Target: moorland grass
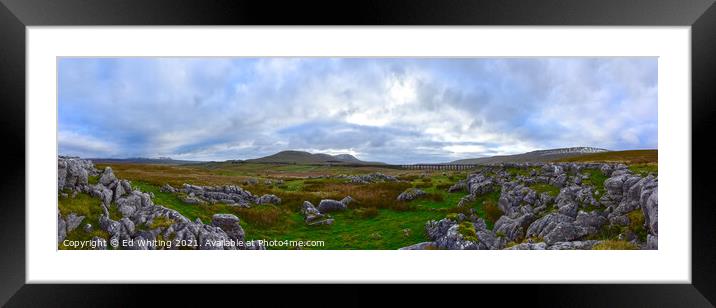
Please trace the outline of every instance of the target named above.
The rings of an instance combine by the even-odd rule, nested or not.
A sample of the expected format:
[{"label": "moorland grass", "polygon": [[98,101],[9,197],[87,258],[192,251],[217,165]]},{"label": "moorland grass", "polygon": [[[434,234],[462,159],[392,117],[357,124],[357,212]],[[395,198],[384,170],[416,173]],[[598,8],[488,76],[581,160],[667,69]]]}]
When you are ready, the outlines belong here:
[{"label": "moorland grass", "polygon": [[597,244],[592,247],[593,250],[634,250],[639,248],[636,245],[630,242],[621,240],[605,240]]},{"label": "moorland grass", "polygon": [[628,168],[634,173],[644,177],[650,174],[653,174],[654,176],[658,176],[658,165],[655,163],[649,163],[645,164],[638,164],[630,165]]},{"label": "moorland grass", "polygon": [[[288,180],[282,185],[269,186],[261,184],[243,187],[256,195],[263,193],[274,193],[282,199],[281,205],[255,205],[248,209],[219,204],[186,204],[175,194],[159,192],[159,183],[135,180],[131,183],[142,191],[155,193],[154,202],[176,210],[191,220],[199,218],[205,223],[209,223],[214,213],[231,213],[238,216],[245,230],[247,239],[278,240],[320,240],[326,242],[324,247],[305,247],[307,249],[395,249],[428,240],[424,228],[426,221],[443,219],[447,209],[453,207],[466,193],[462,192],[450,193],[436,186],[454,185],[454,175],[433,175],[429,181],[417,176],[413,182],[385,182],[365,184],[354,184],[333,178]],[[321,199],[329,198],[339,200],[346,196],[351,196],[354,200],[346,211],[330,213],[335,223],[329,226],[309,226],[303,222],[303,217],[299,212],[303,201],[309,201],[317,205]],[[410,202],[398,202],[395,197],[408,188],[412,187],[415,182],[430,183],[424,190],[428,193],[423,197]]]},{"label": "moorland grass", "polygon": [[639,164],[658,163],[658,150],[629,150],[627,151],[612,151],[586,154],[568,158],[560,159],[556,161],[567,162],[620,162],[630,164]]},{"label": "moorland grass", "polygon": [[550,184],[538,183],[539,184],[535,184],[528,186],[538,194],[547,193],[551,196],[555,197],[559,194],[560,190],[560,188]]},{"label": "moorland grass", "polygon": [[492,230],[495,222],[503,215],[502,211],[498,208],[498,204],[500,196],[500,190],[496,190],[477,197],[475,200],[464,207],[454,207],[448,210],[448,212],[469,214],[469,209],[474,209],[477,216],[484,220],[488,229]]},{"label": "moorland grass", "polygon": [[[78,193],[75,198],[69,197],[65,198],[61,197],[58,198],[58,208],[62,216],[65,217],[71,213],[75,213],[79,216],[86,216],[81,224],[74,230],[67,234],[66,239],[72,241],[87,241],[96,236],[108,239],[109,235],[106,231],[99,229],[99,217],[103,213],[100,200],[83,193]],[[65,246],[62,242],[58,245],[58,249],[64,250],[73,249],[80,249],[76,247]],[[93,230],[89,232],[85,231],[83,226],[88,223],[93,226]],[[115,216],[119,215],[115,207],[110,209],[110,216]]]},{"label": "moorland grass", "polygon": [[630,222],[628,227],[630,231],[634,233],[640,241],[645,242],[647,237],[647,231],[645,227],[645,217],[643,212],[641,209],[637,209],[626,214]]},{"label": "moorland grass", "polygon": [[467,241],[478,242],[478,241],[474,224],[468,221],[462,221],[458,226],[458,232],[462,235],[463,239]]},{"label": "moorland grass", "polygon": [[[246,233],[246,239],[279,240],[318,240],[326,242],[324,247],[307,247],[303,249],[395,249],[428,240],[425,230],[426,221],[443,219],[467,193],[463,192],[448,193],[447,188],[466,176],[466,172],[431,172],[423,170],[405,170],[336,166],[324,166],[212,163],[196,165],[169,166],[130,164],[111,164],[118,177],[130,180],[135,187],[154,194],[154,203],[174,209],[191,220],[199,219],[209,224],[214,213],[228,213],[237,215]],[[178,188],[185,183],[200,185],[238,185],[256,195],[268,193],[277,195],[283,201],[278,205],[254,205],[249,209],[220,204],[186,204],[175,194],[162,192],[158,189],[166,183]],[[345,211],[329,213],[335,223],[327,226],[309,226],[303,220],[300,209],[305,200],[317,205],[322,198],[339,200],[350,195],[354,200]],[[356,174],[378,172],[399,177],[403,181],[362,184],[347,183],[346,179],[334,178],[308,178],[307,175],[325,175]],[[473,205],[491,229],[498,216],[497,202],[499,191],[479,198]],[[406,189],[418,185],[427,193],[422,198],[408,202],[399,202],[395,198]],[[264,179],[284,179],[283,184],[264,185]],[[258,185],[247,185],[242,182],[248,178],[258,178]],[[287,247],[271,247],[271,249],[279,249]]]}]

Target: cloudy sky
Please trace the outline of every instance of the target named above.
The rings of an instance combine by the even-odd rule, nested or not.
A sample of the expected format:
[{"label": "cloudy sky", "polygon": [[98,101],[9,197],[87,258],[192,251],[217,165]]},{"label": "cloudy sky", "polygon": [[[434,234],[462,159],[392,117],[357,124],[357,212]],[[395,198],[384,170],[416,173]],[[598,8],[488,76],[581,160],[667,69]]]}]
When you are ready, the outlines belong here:
[{"label": "cloudy sky", "polygon": [[324,58],[64,58],[59,60],[59,152],[63,155],[116,158],[169,156],[175,159],[218,160],[256,158],[287,149],[334,154],[350,153],[364,160],[393,163],[442,162],[465,158],[518,153],[541,149],[577,146],[595,146],[613,150],[657,148],[657,58],[478,58],[474,59]]}]

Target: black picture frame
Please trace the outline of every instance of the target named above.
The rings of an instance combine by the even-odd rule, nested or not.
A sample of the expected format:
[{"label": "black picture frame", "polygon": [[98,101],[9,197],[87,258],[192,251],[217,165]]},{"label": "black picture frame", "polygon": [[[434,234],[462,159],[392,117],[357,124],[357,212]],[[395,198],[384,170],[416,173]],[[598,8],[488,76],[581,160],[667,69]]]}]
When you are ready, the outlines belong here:
[{"label": "black picture frame", "polygon": [[[148,1],[126,0],[87,1],[77,0],[0,0],[0,113],[3,136],[3,181],[0,192],[3,199],[0,220],[1,257],[0,268],[0,302],[10,306],[71,306],[75,305],[130,306],[141,302],[127,301],[143,294],[196,294],[205,296],[145,297],[140,304],[165,303],[172,301],[206,303],[213,300],[226,300],[209,292],[221,290],[218,286],[74,285],[25,284],[25,172],[27,164],[25,146],[25,100],[26,26],[116,25],[328,25],[516,25],[539,26],[594,25],[635,26],[691,26],[692,96],[692,171],[692,284],[553,285],[471,286],[467,294],[477,297],[485,296],[506,298],[512,304],[559,306],[670,306],[709,307],[716,303],[716,224],[716,213],[711,191],[711,176],[714,172],[710,135],[715,126],[716,94],[716,7],[713,0],[684,1],[674,0],[553,0],[531,1],[502,0],[480,1],[334,1],[289,1],[285,3],[270,1]],[[406,305],[411,299],[424,304],[433,301],[442,303],[451,298],[452,286],[429,287],[415,286],[396,300]],[[367,286],[342,286],[333,294],[341,297],[339,304],[376,301],[373,292],[394,290],[388,294],[400,295],[392,286],[366,291]],[[255,299],[272,302],[299,303],[307,287],[289,286],[284,293],[267,299],[257,294]],[[242,303],[261,290],[254,286],[231,287]],[[309,286],[323,291],[328,286]]]}]

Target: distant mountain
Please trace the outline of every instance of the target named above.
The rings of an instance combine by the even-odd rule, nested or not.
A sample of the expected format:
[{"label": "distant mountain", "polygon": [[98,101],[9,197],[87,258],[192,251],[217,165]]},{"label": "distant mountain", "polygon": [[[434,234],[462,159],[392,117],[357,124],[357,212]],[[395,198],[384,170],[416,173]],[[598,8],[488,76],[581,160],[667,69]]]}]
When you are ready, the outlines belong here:
[{"label": "distant mountain", "polygon": [[339,160],[342,161],[347,162],[362,163],[364,162],[360,160],[353,156],[349,154],[339,154],[337,155],[333,155],[334,158]]},{"label": "distant mountain", "polygon": [[289,151],[282,151],[275,154],[255,159],[251,159],[245,160],[245,162],[256,163],[279,163],[302,164],[384,164],[379,162],[367,162],[360,160],[349,154],[344,154],[332,155],[321,153],[312,153],[300,151],[287,150]]},{"label": "distant mountain", "polygon": [[177,160],[172,159],[169,157],[152,158],[138,157],[131,158],[89,158],[94,163],[125,163],[148,164],[165,164],[169,165],[190,164],[194,164],[203,163],[203,161]]},{"label": "distant mountain", "polygon": [[591,147],[572,147],[568,148],[563,148],[543,150],[539,150],[520,154],[499,156],[495,156],[457,160],[450,163],[452,164],[493,164],[509,162],[544,162],[564,159],[594,153],[608,152],[609,150]]}]

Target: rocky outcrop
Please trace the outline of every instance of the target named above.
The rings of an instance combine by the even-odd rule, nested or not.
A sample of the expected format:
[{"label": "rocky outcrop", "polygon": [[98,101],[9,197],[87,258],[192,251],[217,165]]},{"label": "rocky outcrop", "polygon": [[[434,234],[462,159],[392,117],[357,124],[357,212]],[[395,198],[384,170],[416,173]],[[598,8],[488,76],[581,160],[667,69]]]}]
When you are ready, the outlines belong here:
[{"label": "rocky outcrop", "polygon": [[398,249],[400,250],[424,250],[437,249],[434,242],[424,242],[400,248]]},{"label": "rocky outcrop", "polygon": [[88,185],[88,180],[89,176],[93,176],[97,173],[91,161],[81,159],[74,157],[68,157],[60,156],[58,159],[58,190],[61,191],[65,189],[72,190],[81,190],[83,186]]},{"label": "rocky outcrop", "polygon": [[578,225],[575,224],[575,218],[559,213],[550,213],[531,224],[527,231],[527,236],[542,238],[549,245],[553,244],[557,242],[571,241],[582,237],[588,235],[588,231]]},{"label": "rocky outcrop", "polygon": [[397,198],[398,201],[409,201],[414,200],[425,195],[426,194],[423,190],[416,188],[408,188],[400,194]]},{"label": "rocky outcrop", "polygon": [[492,191],[494,187],[494,182],[492,178],[482,173],[477,173],[475,174],[471,174],[467,179],[467,187],[468,191],[471,195],[476,196],[482,195]]},{"label": "rocky outcrop", "polygon": [[[467,194],[455,206],[463,208],[471,205],[483,195],[499,190],[498,208],[503,214],[494,222],[493,234],[512,243],[508,249],[590,249],[600,241],[594,239],[618,232],[623,232],[611,240],[626,240],[638,247],[655,250],[658,246],[658,179],[653,175],[641,176],[633,173],[624,164],[575,163],[503,163],[483,167],[465,178]],[[458,223],[448,219],[428,222],[428,236],[439,249],[472,249],[475,245],[467,242],[456,233]],[[629,219],[640,219],[636,211],[642,211],[644,218],[644,228],[647,232],[646,238],[638,238],[633,231],[634,223]],[[592,175],[596,171],[608,177],[603,183],[595,182]],[[450,191],[459,191],[462,187],[462,182],[458,182]],[[545,189],[545,185],[553,188],[541,193],[534,189]]]},{"label": "rocky outcrop", "polygon": [[67,235],[66,222],[58,211],[58,236],[57,240],[58,244],[62,242],[65,239]]},{"label": "rocky outcrop", "polygon": [[99,179],[99,184],[108,187],[117,181],[117,179],[112,170],[111,167],[106,167],[102,173]]},{"label": "rocky outcrop", "polygon": [[587,240],[583,241],[561,242],[557,242],[547,248],[549,250],[587,250],[592,249],[592,247],[600,242],[596,240]]},{"label": "rocky outcrop", "polygon": [[322,200],[321,200],[318,206],[318,211],[322,213],[330,212],[335,211],[342,211],[347,209],[347,205],[345,203],[338,201],[330,199],[324,199]]},{"label": "rocky outcrop", "polygon": [[448,188],[448,192],[455,192],[464,191],[468,189],[467,181],[463,180],[461,180],[456,183]]},{"label": "rocky outcrop", "polygon": [[[193,204],[206,203],[216,204],[217,203],[222,203],[233,206],[248,207],[252,204],[259,204],[260,198],[238,186],[233,185],[217,186],[200,186],[188,184],[184,184],[182,188],[178,190],[186,195],[185,202]],[[272,199],[269,195],[263,200]]]},{"label": "rocky outcrop", "polygon": [[351,196],[347,196],[343,198],[340,202],[344,204],[346,207],[350,205],[350,203],[354,201],[354,200]]},{"label": "rocky outcrop", "polygon": [[240,243],[244,242],[245,233],[242,227],[241,227],[239,218],[232,214],[214,214],[212,217],[212,226],[218,227],[226,233],[228,237]]},{"label": "rocky outcrop", "polygon": [[[109,166],[101,172],[96,170],[90,161],[71,158],[60,157],[58,164],[58,186],[76,193],[86,193],[100,200],[102,214],[98,217],[99,223],[96,227],[108,233],[109,238],[93,237],[92,242],[96,244],[91,249],[172,249],[216,249],[232,250],[239,249],[266,249],[255,242],[243,243],[245,234],[239,223],[239,219],[231,214],[215,214],[210,225],[202,223],[201,220],[191,221],[176,211],[153,203],[151,194],[132,189],[130,181],[118,179]],[[63,218],[58,212],[58,244],[79,226],[85,218],[72,213]],[[206,189],[202,187],[200,196],[213,198],[215,191],[247,198],[254,197],[239,188],[226,187]],[[98,183],[93,185],[89,184],[85,174],[89,176],[98,176]],[[121,217],[111,217],[110,210],[113,206]],[[179,192],[166,184],[161,190]],[[90,232],[94,227],[88,223],[84,228],[84,232]],[[192,194],[196,187],[185,188]],[[163,241],[165,246],[156,246]]]},{"label": "rocky outcrop", "polygon": [[165,184],[160,188],[160,192],[174,193],[178,192],[178,190],[170,185],[169,184]]},{"label": "rocky outcrop", "polygon": [[587,250],[592,249],[592,247],[600,242],[596,240],[587,240],[585,241],[578,241],[560,242],[556,242],[551,245],[548,245],[544,242],[533,243],[529,242],[517,244],[504,249],[507,250]]},{"label": "rocky outcrop", "polygon": [[365,184],[381,182],[392,182],[397,181],[396,177],[391,176],[380,173],[371,173],[373,174],[359,175],[341,175],[337,178],[347,179],[350,183],[359,184]]},{"label": "rocky outcrop", "polygon": [[281,203],[281,198],[277,197],[276,195],[270,194],[265,194],[258,198],[256,203],[259,204],[272,204],[277,205]]},{"label": "rocky outcrop", "polygon": [[545,250],[547,249],[547,245],[543,242],[538,242],[540,243],[522,243],[511,246],[507,248],[504,249],[506,250]]},{"label": "rocky outcrop", "polygon": [[535,215],[528,213],[513,219],[506,215],[501,216],[495,223],[493,230],[494,230],[496,234],[504,234],[506,238],[510,241],[515,241],[524,238],[527,229],[531,223],[535,220]]},{"label": "rocky outcrop", "polygon": [[501,249],[505,244],[505,239],[497,236],[492,231],[488,230],[484,220],[477,218],[467,218],[463,215],[456,219],[451,219],[447,218],[437,221],[429,221],[426,225],[426,232],[432,241],[429,245],[437,249],[460,250],[490,250]]},{"label": "rocky outcrop", "polygon": [[112,190],[105,186],[101,184],[97,184],[89,187],[90,193],[90,195],[96,198],[99,198],[105,204],[109,204],[112,202],[114,193]]},{"label": "rocky outcrop", "polygon": [[645,218],[645,224],[647,228],[648,233],[647,238],[647,249],[658,249],[658,189],[654,188],[647,199],[642,204],[642,210],[644,214]]},{"label": "rocky outcrop", "polygon": [[306,224],[311,225],[329,225],[333,224],[334,220],[327,215],[325,215],[318,210],[312,203],[308,201],[304,201],[303,206],[302,204],[301,214],[304,215],[304,220]]},{"label": "rocky outcrop", "polygon": [[66,224],[66,231],[67,233],[71,232],[75,229],[81,224],[85,217],[86,216],[78,216],[78,215],[74,213],[70,213],[66,218],[65,220]]}]

